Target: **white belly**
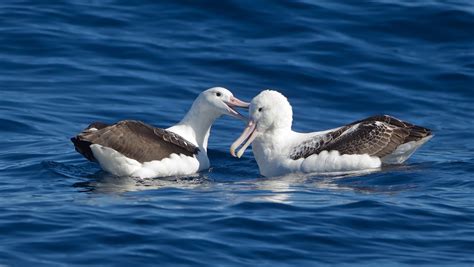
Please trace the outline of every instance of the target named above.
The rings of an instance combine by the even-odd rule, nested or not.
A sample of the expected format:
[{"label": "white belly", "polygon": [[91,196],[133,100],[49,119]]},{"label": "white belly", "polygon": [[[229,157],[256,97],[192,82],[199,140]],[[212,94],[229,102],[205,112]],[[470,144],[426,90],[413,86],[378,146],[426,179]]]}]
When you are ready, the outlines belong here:
[{"label": "white belly", "polygon": [[311,157],[294,160],[285,155],[286,156],[277,156],[261,155],[255,154],[260,171],[263,176],[269,177],[280,176],[292,173],[318,173],[341,172],[348,172],[375,169],[380,168],[382,163],[380,158],[367,155],[340,155],[338,151],[323,151],[319,154],[310,156]]},{"label": "white belly", "polygon": [[205,169],[209,168],[209,161],[206,154],[201,152],[196,156],[192,156],[192,157],[181,154],[171,154],[170,157],[160,160],[141,163],[133,159],[126,157],[113,149],[95,144],[90,146],[95,158],[96,158],[103,170],[118,176],[129,176],[143,178],[148,178],[174,176],[190,175]]},{"label": "white belly", "polygon": [[323,151],[317,155],[313,155],[303,160],[301,164],[301,168],[302,172],[306,173],[313,172],[345,172],[365,170],[374,169],[381,167],[381,161],[379,157],[374,157],[366,154],[358,155],[342,155],[337,151]]}]

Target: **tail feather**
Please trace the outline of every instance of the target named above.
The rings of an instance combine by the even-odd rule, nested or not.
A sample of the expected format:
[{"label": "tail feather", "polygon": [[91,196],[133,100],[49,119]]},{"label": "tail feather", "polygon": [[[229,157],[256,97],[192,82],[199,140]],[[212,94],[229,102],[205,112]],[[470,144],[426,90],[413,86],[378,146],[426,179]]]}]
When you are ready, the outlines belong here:
[{"label": "tail feather", "polygon": [[415,125],[413,125],[413,126],[409,128],[410,132],[405,141],[405,142],[418,141],[432,135],[432,131],[430,129],[423,127]]},{"label": "tail feather", "polygon": [[76,151],[81,154],[87,159],[90,161],[94,161],[95,162],[96,160],[90,147],[91,144],[92,146],[92,143],[87,141],[81,140],[81,138],[78,134],[78,136],[74,137],[71,138],[72,143],[74,144],[75,148]]},{"label": "tail feather", "polygon": [[95,162],[97,161],[93,154],[93,153],[90,147],[93,143],[87,140],[86,141],[85,135],[94,131],[100,130],[109,126],[111,125],[105,123],[99,122],[93,122],[87,127],[79,134],[76,136],[71,138],[71,140],[75,147],[75,150],[81,154],[87,159],[90,161],[94,161]]}]

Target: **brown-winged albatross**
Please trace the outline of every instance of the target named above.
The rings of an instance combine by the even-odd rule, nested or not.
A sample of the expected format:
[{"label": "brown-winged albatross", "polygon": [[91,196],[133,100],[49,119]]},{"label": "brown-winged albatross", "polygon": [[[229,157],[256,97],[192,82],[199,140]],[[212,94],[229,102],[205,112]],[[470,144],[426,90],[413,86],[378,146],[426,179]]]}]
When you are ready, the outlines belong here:
[{"label": "brown-winged albatross", "polygon": [[210,164],[207,154],[208,139],[213,122],[222,115],[228,115],[245,120],[243,116],[233,108],[237,107],[248,108],[249,104],[234,97],[230,91],[221,87],[214,87],[203,92],[197,97],[189,111],[179,123],[167,129],[156,128],[139,121],[129,120],[120,121],[111,125],[98,122],[93,123],[75,137],[71,138],[76,150],[89,160],[98,162],[103,170],[118,176],[128,176],[144,178],[172,176],[187,175],[193,174],[202,170],[209,168]]},{"label": "brown-winged albatross", "polygon": [[[250,104],[250,118],[247,127],[242,134],[232,145],[230,151],[233,156],[241,157],[247,147],[252,143],[252,150],[262,175],[267,176],[279,176],[291,173],[347,172],[381,168],[381,164],[398,164],[403,162],[411,156],[418,148],[432,137],[431,130],[405,122],[387,115],[375,116],[360,120],[338,128],[325,131],[308,133],[300,133],[292,131],[292,108],[287,99],[280,92],[265,90],[255,97]],[[247,141],[236,155],[235,151],[246,139]]]}]

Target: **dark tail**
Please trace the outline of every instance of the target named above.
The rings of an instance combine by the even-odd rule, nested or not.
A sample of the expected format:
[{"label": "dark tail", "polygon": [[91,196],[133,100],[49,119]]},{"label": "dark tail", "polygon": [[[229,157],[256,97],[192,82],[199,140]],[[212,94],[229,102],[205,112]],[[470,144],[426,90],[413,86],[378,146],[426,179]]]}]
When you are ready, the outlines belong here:
[{"label": "dark tail", "polygon": [[71,140],[75,147],[75,150],[84,156],[84,157],[90,161],[94,161],[95,162],[96,160],[94,156],[90,147],[92,144],[91,142],[85,141],[80,139],[80,136],[75,136],[77,137],[72,137]]},{"label": "dark tail", "polygon": [[415,125],[411,125],[411,127],[409,127],[409,135],[405,140],[405,142],[416,141],[418,141],[424,138],[432,135],[432,131],[430,129],[423,127]]},{"label": "dark tail", "polygon": [[109,126],[111,125],[105,123],[99,122],[93,122],[87,127],[78,135],[74,137],[70,138],[75,147],[75,150],[81,154],[87,159],[90,161],[97,161],[94,156],[90,147],[93,143],[90,142],[86,140],[84,140],[84,135],[88,134],[86,133],[91,133],[92,130],[97,131],[95,130],[100,130]]}]

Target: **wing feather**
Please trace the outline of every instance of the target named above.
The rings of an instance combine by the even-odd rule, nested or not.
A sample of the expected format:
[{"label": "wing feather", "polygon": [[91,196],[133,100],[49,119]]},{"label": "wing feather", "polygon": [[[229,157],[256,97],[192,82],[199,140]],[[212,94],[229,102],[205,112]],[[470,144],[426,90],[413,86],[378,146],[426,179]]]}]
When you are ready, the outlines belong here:
[{"label": "wing feather", "polygon": [[293,159],[306,158],[314,154],[318,154],[323,151],[328,151],[337,150],[341,154],[367,154],[372,156],[383,157],[390,154],[394,151],[402,144],[412,141],[417,141],[432,134],[431,130],[405,122],[387,115],[371,116],[363,120],[357,121],[328,133],[323,136],[317,136],[305,141],[291,150],[290,157]]},{"label": "wing feather", "polygon": [[[145,162],[167,158],[173,153],[191,156],[200,152],[197,147],[180,136],[164,129],[156,128],[139,121],[125,120],[109,126],[103,124],[95,123],[88,127],[81,133],[71,139],[75,146],[76,150],[90,160],[95,160],[89,145],[96,144],[114,149],[125,156],[136,160],[140,162]],[[100,129],[91,131],[92,126],[101,125]]]}]

